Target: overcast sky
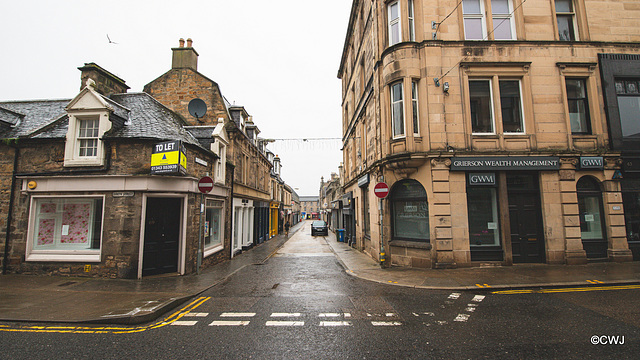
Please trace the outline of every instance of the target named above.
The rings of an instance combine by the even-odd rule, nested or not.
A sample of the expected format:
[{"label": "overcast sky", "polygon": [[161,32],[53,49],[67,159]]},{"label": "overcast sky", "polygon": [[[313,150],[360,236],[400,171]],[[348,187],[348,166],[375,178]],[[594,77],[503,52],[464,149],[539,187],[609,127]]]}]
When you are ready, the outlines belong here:
[{"label": "overcast sky", "polygon": [[0,8],[0,37],[3,50],[0,59],[0,101],[73,98],[80,91],[80,71],[76,69],[85,63],[94,62],[125,80],[131,92],[142,92],[143,86],[171,69],[171,47],[178,47],[179,38],[192,38],[194,47],[199,54],[198,71],[218,83],[224,96],[233,104],[246,106],[264,138],[297,140],[279,140],[268,147],[282,158],[282,178],[301,195],[318,195],[320,176],[327,178],[337,170],[342,158],[340,140],[330,140],[341,137],[341,84],[337,76],[352,1],[348,0],[302,1],[298,0],[183,0],[179,1],[147,0],[77,1],[20,0],[4,1]]}]

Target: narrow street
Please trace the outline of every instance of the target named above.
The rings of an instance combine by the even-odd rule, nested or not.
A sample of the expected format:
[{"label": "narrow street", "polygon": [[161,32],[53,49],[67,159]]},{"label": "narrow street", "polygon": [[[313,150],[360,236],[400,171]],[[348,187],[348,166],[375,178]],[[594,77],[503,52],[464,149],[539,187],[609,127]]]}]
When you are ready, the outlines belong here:
[{"label": "narrow street", "polygon": [[[243,268],[221,284],[210,289],[167,316],[152,323],[129,327],[88,325],[71,329],[62,325],[43,324],[39,326],[0,323],[0,346],[4,349],[0,358],[15,359],[51,358],[99,358],[103,359],[144,358],[308,359],[437,358],[633,358],[640,350],[640,311],[637,306],[638,290],[589,291],[554,293],[518,293],[482,291],[436,291],[373,283],[348,275],[332,252],[325,237],[311,237],[308,221],[268,261]],[[594,335],[608,344],[592,345]]]}]

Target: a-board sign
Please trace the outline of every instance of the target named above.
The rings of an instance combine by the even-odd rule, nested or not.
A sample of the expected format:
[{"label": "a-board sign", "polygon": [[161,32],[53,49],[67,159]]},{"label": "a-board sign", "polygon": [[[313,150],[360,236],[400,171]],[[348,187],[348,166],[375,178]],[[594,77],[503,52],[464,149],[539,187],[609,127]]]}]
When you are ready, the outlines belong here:
[{"label": "a-board sign", "polygon": [[186,174],[187,163],[186,156],[186,150],[180,141],[169,141],[156,144],[153,147],[151,161],[151,174]]}]

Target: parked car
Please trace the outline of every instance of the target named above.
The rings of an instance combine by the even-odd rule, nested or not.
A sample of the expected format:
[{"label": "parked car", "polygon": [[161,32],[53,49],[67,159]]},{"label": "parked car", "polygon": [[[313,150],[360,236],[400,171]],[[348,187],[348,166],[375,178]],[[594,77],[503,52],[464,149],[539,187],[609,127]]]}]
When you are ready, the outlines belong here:
[{"label": "parked car", "polygon": [[325,221],[317,220],[316,220],[312,222],[311,230],[311,234],[312,236],[321,235],[328,236],[328,229],[327,225]]}]

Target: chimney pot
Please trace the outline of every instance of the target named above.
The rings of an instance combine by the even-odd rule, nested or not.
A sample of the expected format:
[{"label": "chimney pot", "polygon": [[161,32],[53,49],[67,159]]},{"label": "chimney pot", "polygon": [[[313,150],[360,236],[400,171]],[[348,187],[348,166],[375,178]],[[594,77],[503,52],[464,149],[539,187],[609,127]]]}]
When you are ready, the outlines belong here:
[{"label": "chimney pot", "polygon": [[180,38],[179,41],[179,47],[182,48],[184,47],[185,41],[183,38]]},{"label": "chimney pot", "polygon": [[187,40],[187,47],[190,47],[188,48],[192,47],[192,40],[193,39],[189,38]]}]

